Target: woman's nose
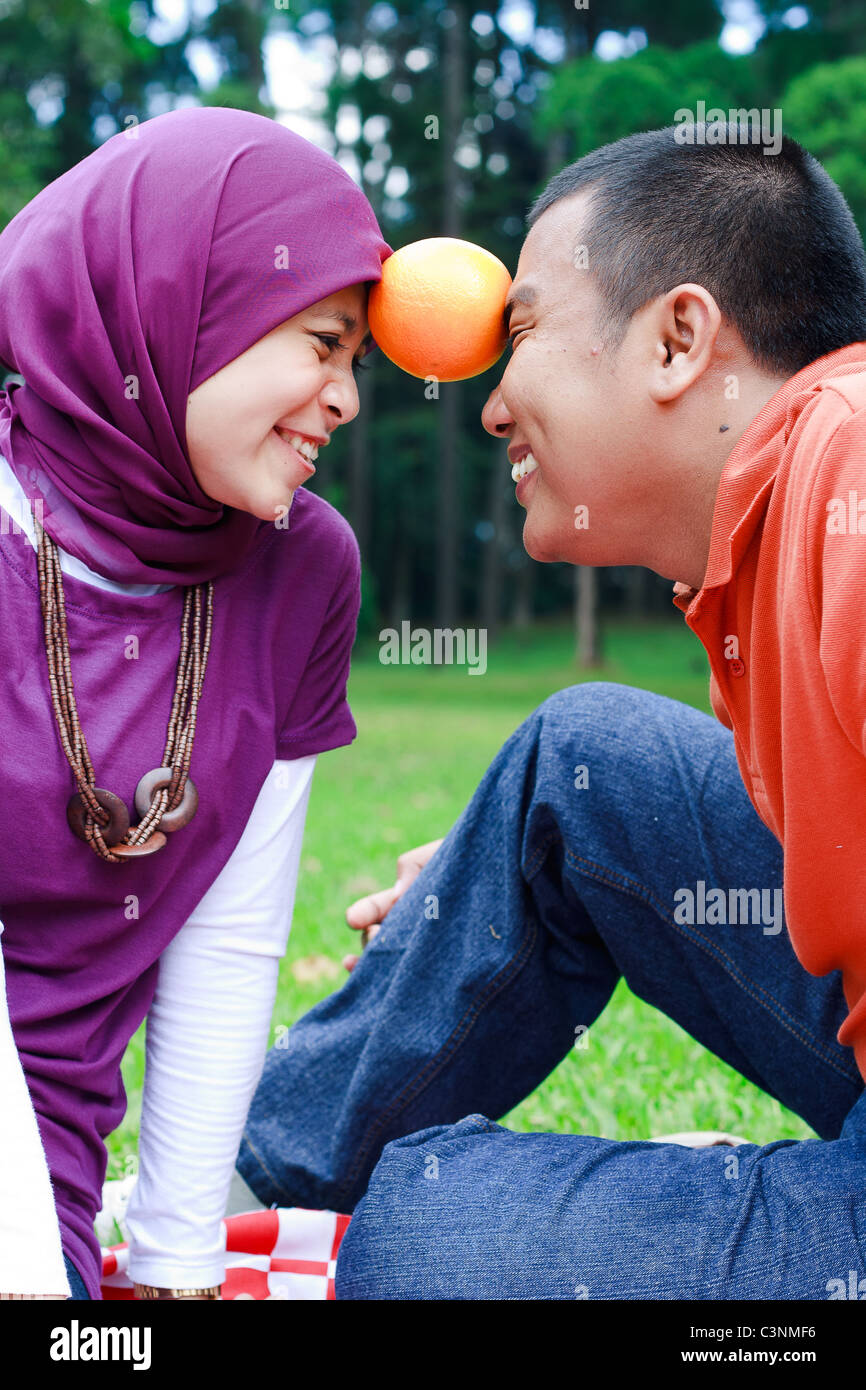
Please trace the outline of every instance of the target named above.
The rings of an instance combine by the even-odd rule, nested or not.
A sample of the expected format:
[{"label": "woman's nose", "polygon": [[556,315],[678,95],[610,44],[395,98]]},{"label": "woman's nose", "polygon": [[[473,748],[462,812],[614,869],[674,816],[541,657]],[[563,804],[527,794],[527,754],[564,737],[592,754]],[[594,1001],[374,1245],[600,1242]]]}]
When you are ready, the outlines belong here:
[{"label": "woman's nose", "polygon": [[481,414],[482,425],[488,433],[498,438],[506,436],[514,426],[514,421],[504,404],[501,394],[499,384],[491,392]]},{"label": "woman's nose", "polygon": [[323,389],[321,399],[335,423],[348,423],[359,413],[360,400],[356,381],[352,373],[343,373],[339,378],[331,379]]}]

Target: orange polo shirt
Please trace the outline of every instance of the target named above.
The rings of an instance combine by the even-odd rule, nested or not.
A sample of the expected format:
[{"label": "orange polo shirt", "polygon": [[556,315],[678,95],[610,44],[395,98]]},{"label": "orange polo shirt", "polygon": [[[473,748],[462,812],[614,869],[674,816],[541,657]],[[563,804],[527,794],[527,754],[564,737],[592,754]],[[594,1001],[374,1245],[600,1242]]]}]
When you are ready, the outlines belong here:
[{"label": "orange polo shirt", "polygon": [[764,406],[737,442],[723,469],[714,508],[708,564],[701,590],[677,583],[673,600],[708,652],[711,669],[710,697],[715,716],[733,731],[739,768],[755,810],[784,847],[784,912],[793,949],[806,970],[816,976],[839,968],[849,1012],[837,1040],[853,1048],[859,1070],[866,1081],[866,399],[866,343],[860,342],[823,356],[789,379]]}]

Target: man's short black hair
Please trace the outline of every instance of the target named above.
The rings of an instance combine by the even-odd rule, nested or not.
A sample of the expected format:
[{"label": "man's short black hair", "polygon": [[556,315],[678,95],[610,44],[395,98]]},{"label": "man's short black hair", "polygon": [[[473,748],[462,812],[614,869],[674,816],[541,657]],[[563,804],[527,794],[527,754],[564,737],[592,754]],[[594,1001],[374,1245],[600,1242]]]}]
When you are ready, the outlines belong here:
[{"label": "man's short black hair", "polygon": [[589,211],[575,238],[586,246],[586,262],[603,306],[598,331],[609,350],[618,349],[634,312],[683,281],[701,284],[736,328],[757,365],[773,375],[789,376],[824,354],[866,338],[866,259],[862,239],[844,196],[822,165],[794,140],[784,135],[778,153],[765,153],[761,143],[743,142],[750,129],[726,122],[721,143],[702,143],[702,124],[690,127],[695,143],[683,143],[684,127],[674,126],[633,134],[585,155],[556,174],[534,202],[526,218],[529,229],[555,201],[591,187]]}]

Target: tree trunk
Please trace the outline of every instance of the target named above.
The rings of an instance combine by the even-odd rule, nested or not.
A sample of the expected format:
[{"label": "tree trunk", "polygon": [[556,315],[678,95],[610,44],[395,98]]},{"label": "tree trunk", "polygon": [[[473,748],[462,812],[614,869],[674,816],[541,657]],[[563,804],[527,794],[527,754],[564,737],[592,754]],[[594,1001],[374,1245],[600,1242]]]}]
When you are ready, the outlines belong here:
[{"label": "tree trunk", "polygon": [[512,615],[512,623],[515,629],[520,630],[526,629],[531,625],[533,614],[533,596],[537,572],[535,563],[527,557],[526,563],[517,573],[515,577],[514,605]]},{"label": "tree trunk", "polygon": [[[441,383],[439,389],[439,416],[436,604],[437,624],[442,627],[455,627],[459,620],[459,546],[462,524],[458,487],[461,386],[457,383]],[[465,38],[467,15],[465,4],[456,2],[449,6],[455,21],[445,29],[442,55],[443,99],[440,135],[443,164],[443,207],[440,221],[443,236],[460,237],[462,225],[459,170],[455,155],[461,129],[465,92]]]},{"label": "tree trunk", "polygon": [[459,583],[458,568],[458,549],[462,524],[458,489],[459,411],[459,386],[455,383],[440,384],[439,413],[437,550],[436,563],[436,620],[438,626],[450,629],[459,622],[458,606]]},{"label": "tree trunk", "polygon": [[598,587],[596,569],[591,566],[576,566],[575,571],[575,598],[576,646],[577,664],[583,667],[594,667],[602,665],[601,637],[597,620],[597,591]]},{"label": "tree trunk", "polygon": [[396,534],[395,551],[389,610],[389,625],[399,630],[401,622],[405,619],[411,620],[410,607],[411,598],[410,589],[410,552],[405,528],[399,517]]},{"label": "tree trunk", "polygon": [[270,100],[267,85],[263,54],[263,44],[267,29],[268,18],[271,8],[266,13],[263,0],[242,0],[243,10],[247,12],[238,27],[239,50],[244,54],[244,68],[243,75],[253,90],[258,101],[267,104]]}]

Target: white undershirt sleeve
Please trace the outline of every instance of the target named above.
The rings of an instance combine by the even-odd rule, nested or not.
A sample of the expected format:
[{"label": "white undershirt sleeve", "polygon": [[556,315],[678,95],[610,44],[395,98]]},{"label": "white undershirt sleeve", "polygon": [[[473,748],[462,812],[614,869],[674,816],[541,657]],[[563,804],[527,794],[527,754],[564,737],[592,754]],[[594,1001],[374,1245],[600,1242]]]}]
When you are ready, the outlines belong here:
[{"label": "white undershirt sleeve", "polygon": [[148,1015],[138,1180],[132,1190],[126,1217],[130,1238],[130,1275],[134,1281],[162,1287],[191,1287],[221,1284],[225,1277],[225,1243],[221,1225],[247,1112],[264,1065],[281,957],[285,954],[292,917],[305,818],[316,755],[274,763],[235,851],[197,908],[160,957],[157,989]]},{"label": "white undershirt sleeve", "polygon": [[36,1118],[8,1015],[2,947],[2,926],[0,922],[0,1116],[2,1120],[2,1140],[0,1144],[0,1293],[52,1295],[59,1299],[70,1297],[50,1176]]}]

